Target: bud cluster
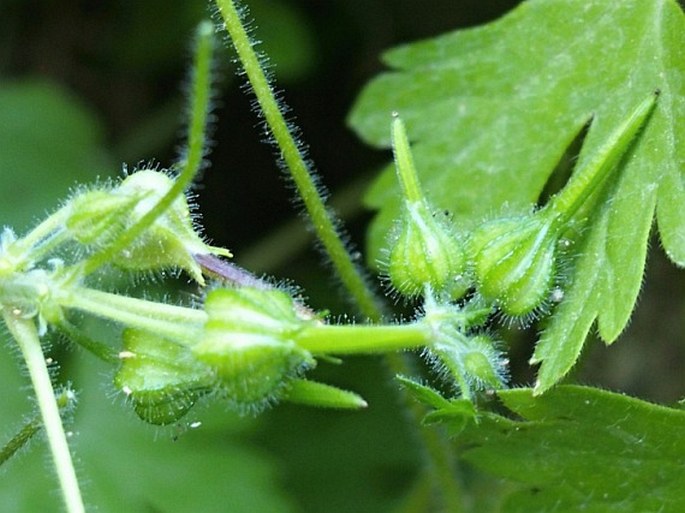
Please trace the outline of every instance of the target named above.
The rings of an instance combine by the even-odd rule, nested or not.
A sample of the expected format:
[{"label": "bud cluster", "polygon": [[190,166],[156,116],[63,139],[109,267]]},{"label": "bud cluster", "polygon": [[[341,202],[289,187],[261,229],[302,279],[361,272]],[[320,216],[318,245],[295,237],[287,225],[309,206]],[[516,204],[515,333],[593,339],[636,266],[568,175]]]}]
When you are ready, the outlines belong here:
[{"label": "bud cluster", "polygon": [[559,248],[563,236],[578,222],[574,216],[590,206],[599,190],[653,110],[659,92],[654,92],[638,105],[629,117],[611,133],[602,147],[576,171],[563,189],[551,198],[543,208],[523,215],[503,217],[485,222],[468,236],[456,236],[453,227],[435,220],[420,188],[404,127],[399,119],[394,119],[392,133],[397,173],[403,196],[403,206],[398,237],[390,241],[388,273],[390,281],[399,293],[412,297],[431,289],[449,299],[459,299],[472,284],[481,297],[511,318],[529,319],[545,308],[553,292],[558,273],[560,253]]},{"label": "bud cluster", "polygon": [[300,334],[309,327],[322,325],[320,321],[302,314],[302,308],[286,292],[276,289],[242,287],[237,288],[217,288],[208,293],[204,304],[205,322],[193,332],[182,337],[164,337],[141,330],[126,330],[124,338],[124,351],[120,353],[121,367],[115,378],[115,385],[130,398],[138,415],[146,421],[156,424],[167,424],[182,418],[200,397],[211,392],[224,399],[238,412],[255,412],[281,399],[316,406],[343,408],[358,408],[366,405],[359,396],[328,385],[302,380],[303,373],[317,364],[312,353],[300,345]]}]

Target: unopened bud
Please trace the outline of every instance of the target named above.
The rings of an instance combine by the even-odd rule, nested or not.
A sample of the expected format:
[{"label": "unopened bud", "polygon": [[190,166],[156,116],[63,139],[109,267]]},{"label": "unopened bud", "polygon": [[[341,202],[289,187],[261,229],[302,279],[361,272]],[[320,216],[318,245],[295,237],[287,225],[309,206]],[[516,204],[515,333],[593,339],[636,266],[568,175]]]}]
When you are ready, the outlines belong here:
[{"label": "unopened bud", "polygon": [[406,204],[405,215],[401,222],[399,233],[390,250],[388,266],[388,275],[394,288],[403,295],[411,297],[423,293],[427,284],[436,292],[445,292],[454,299],[462,296],[468,286],[464,279],[466,267],[466,258],[462,246],[450,226],[440,218],[434,217],[423,202]]},{"label": "unopened bud", "polygon": [[302,319],[298,314],[292,298],[284,292],[276,289],[268,290],[245,287],[232,289],[215,289],[208,294],[205,303],[205,309],[209,317],[201,341],[191,348],[195,356],[214,370],[221,387],[232,402],[239,408],[258,408],[262,405],[278,398],[290,380],[315,363],[309,352],[299,347],[295,342],[296,334],[308,324],[315,321]]},{"label": "unopened bud", "polygon": [[405,128],[399,117],[395,116],[392,123],[392,137],[397,177],[403,194],[404,210],[397,237],[390,242],[388,273],[391,283],[397,291],[406,296],[415,296],[424,292],[427,287],[436,292],[445,293],[454,299],[462,296],[468,288],[464,275],[466,268],[466,259],[464,250],[453,229],[443,218],[435,218],[419,182]]},{"label": "unopened bud", "polygon": [[103,189],[96,189],[79,194],[70,201],[70,212],[65,224],[75,240],[83,244],[91,244],[102,245],[108,242],[123,229],[125,220],[136,199],[132,197],[112,194],[111,190]]},{"label": "unopened bud", "polygon": [[545,217],[534,214],[530,216],[497,220],[486,223],[477,229],[471,237],[470,246],[479,291],[488,300],[496,301],[505,313],[512,316],[526,316],[542,305],[546,299],[554,279],[556,259],[555,255],[557,236],[552,224]]},{"label": "unopened bud", "polygon": [[[121,258],[114,260],[117,266],[132,270],[154,270],[172,267],[184,269],[197,283],[204,283],[201,268],[192,255],[214,254],[230,257],[230,251],[209,246],[201,238],[194,229],[189,207],[185,196],[180,195],[172,204],[132,246],[126,249]],[[173,180],[164,173],[153,170],[141,170],[127,177],[112,193],[127,198],[133,197],[138,199],[129,217],[129,224],[133,224],[145,215],[173,185]]]}]

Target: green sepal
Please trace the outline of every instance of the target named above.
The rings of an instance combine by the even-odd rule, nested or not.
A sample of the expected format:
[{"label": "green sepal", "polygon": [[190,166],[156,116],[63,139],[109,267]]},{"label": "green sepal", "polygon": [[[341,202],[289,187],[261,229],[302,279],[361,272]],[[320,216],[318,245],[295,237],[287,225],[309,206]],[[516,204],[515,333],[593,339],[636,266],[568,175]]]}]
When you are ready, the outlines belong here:
[{"label": "green sepal", "polygon": [[427,405],[435,409],[444,408],[449,405],[449,401],[442,396],[438,391],[409,377],[398,375],[395,377],[411,396],[419,402]]},{"label": "green sepal", "polygon": [[66,220],[66,226],[73,238],[84,245],[103,245],[110,241],[126,226],[122,221],[136,202],[136,197],[112,194],[110,189],[94,189],[77,195],[69,201],[69,214]]},{"label": "green sepal", "polygon": [[450,436],[455,436],[462,432],[469,424],[478,422],[476,407],[472,401],[464,398],[455,398],[450,400],[448,405],[444,407],[428,413],[423,419],[423,423],[426,425],[448,422],[448,431]]},{"label": "green sepal", "polygon": [[356,393],[325,384],[313,381],[301,379],[294,379],[290,381],[287,389],[283,395],[282,399],[289,402],[308,406],[337,409],[360,409],[365,408],[369,405],[363,398]]},{"label": "green sepal", "polygon": [[443,422],[447,420],[450,422],[450,434],[453,436],[460,432],[471,422],[476,420],[476,410],[475,406],[471,400],[463,398],[446,399],[439,392],[428,386],[420,383],[411,378],[397,375],[396,378],[409,393],[413,397],[420,402],[435,409],[425,415],[422,422],[426,425]]},{"label": "green sepal", "polygon": [[315,365],[315,361],[309,352],[299,347],[295,342],[296,334],[308,324],[320,321],[300,318],[293,299],[285,292],[275,289],[260,289],[244,287],[235,289],[222,288],[213,290],[206,296],[205,307],[208,317],[201,340],[192,349],[193,355],[212,368],[221,387],[231,401],[237,406],[254,407],[278,399],[292,379]]},{"label": "green sepal", "polygon": [[214,382],[214,376],[211,369],[195,359],[191,351],[186,347],[148,332],[134,329],[126,329],[123,334],[124,350],[120,354],[122,364],[115,377],[115,386],[124,392],[132,402],[135,411],[140,418],[152,424],[163,425],[173,423],[185,415],[198,399],[212,389]]}]

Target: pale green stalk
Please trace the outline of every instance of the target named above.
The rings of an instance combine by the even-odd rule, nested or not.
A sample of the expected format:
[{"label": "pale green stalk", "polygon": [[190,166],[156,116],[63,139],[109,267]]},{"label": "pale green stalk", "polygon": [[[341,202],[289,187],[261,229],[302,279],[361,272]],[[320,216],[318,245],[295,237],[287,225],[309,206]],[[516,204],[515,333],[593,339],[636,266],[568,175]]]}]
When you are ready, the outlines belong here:
[{"label": "pale green stalk", "polygon": [[417,323],[410,324],[376,325],[329,325],[311,326],[304,329],[296,335],[297,345],[313,353],[317,353],[341,355],[348,354],[380,353],[412,349],[430,344],[432,331],[428,326]]},{"label": "pale green stalk", "polygon": [[48,217],[30,231],[27,235],[16,241],[12,244],[9,250],[9,254],[13,257],[21,261],[19,269],[38,260],[51,251],[65,239],[65,232],[63,228],[69,213],[69,205],[61,208]]},{"label": "pale green stalk", "polygon": [[203,310],[171,305],[84,288],[78,288],[60,298],[59,303],[62,307],[73,308],[132,327],[141,329],[176,340],[195,341],[203,325],[207,320],[207,315]]},{"label": "pale green stalk", "polygon": [[35,324],[32,320],[23,318],[9,308],[4,308],[3,313],[4,319],[10,332],[17,342],[28,369],[41,414],[66,509],[68,513],[84,513],[85,509],[68,445],[51,381]]}]

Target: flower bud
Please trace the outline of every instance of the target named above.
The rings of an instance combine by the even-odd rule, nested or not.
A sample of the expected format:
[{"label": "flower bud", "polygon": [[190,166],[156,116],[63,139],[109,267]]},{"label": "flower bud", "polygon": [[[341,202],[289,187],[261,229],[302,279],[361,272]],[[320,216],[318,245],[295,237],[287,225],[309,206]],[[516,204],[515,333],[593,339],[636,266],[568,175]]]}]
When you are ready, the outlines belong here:
[{"label": "flower bud", "polygon": [[309,352],[299,347],[295,342],[296,334],[309,323],[318,322],[313,320],[305,320],[298,315],[293,299],[284,292],[276,289],[260,289],[245,287],[232,289],[215,289],[208,294],[205,303],[208,318],[201,341],[192,348],[193,355],[213,369],[221,387],[238,408],[254,408],[278,398],[290,380],[298,376],[304,370],[314,365],[314,360]]},{"label": "flower bud", "polygon": [[422,294],[427,284],[436,292],[445,292],[454,299],[463,296],[468,286],[464,279],[466,267],[466,257],[460,242],[445,221],[432,215],[424,202],[407,203],[404,216],[401,222],[399,233],[390,250],[387,272],[393,287],[402,294],[409,297]]},{"label": "flower bud", "polygon": [[[192,256],[196,254],[217,254],[230,257],[230,252],[224,249],[211,247],[204,242],[194,229],[186,196],[180,195],[165,212],[156,219],[153,225],[128,248],[123,252],[122,257],[114,260],[117,266],[131,270],[154,270],[172,267],[183,268],[197,283],[204,283],[200,266]],[[161,172],[150,170],[141,170],[129,176],[112,192],[116,195],[126,198],[136,198],[136,203],[129,215],[128,224],[132,225],[145,215],[173,185],[173,179]]]},{"label": "flower bud", "polygon": [[392,125],[392,137],[397,177],[402,191],[404,202],[404,215],[400,222],[399,235],[390,243],[388,274],[393,287],[402,294],[410,297],[424,293],[427,286],[434,291],[446,294],[456,300],[466,292],[468,285],[464,279],[466,264],[465,252],[450,226],[444,219],[434,217],[419,182],[408,138],[403,123],[395,114]]},{"label": "flower bud", "polygon": [[526,217],[501,219],[485,223],[474,232],[469,243],[479,290],[486,299],[497,302],[504,313],[516,317],[525,316],[532,313],[543,304],[553,283],[555,271],[557,231],[552,223],[546,217],[534,214]]},{"label": "flower bud", "polygon": [[163,425],[172,423],[183,417],[199,398],[210,391],[214,380],[211,369],[196,360],[190,350],[186,347],[148,332],[128,328],[124,333],[124,350],[120,354],[122,364],[115,377],[115,385],[130,398],[139,417],[152,424]]}]

